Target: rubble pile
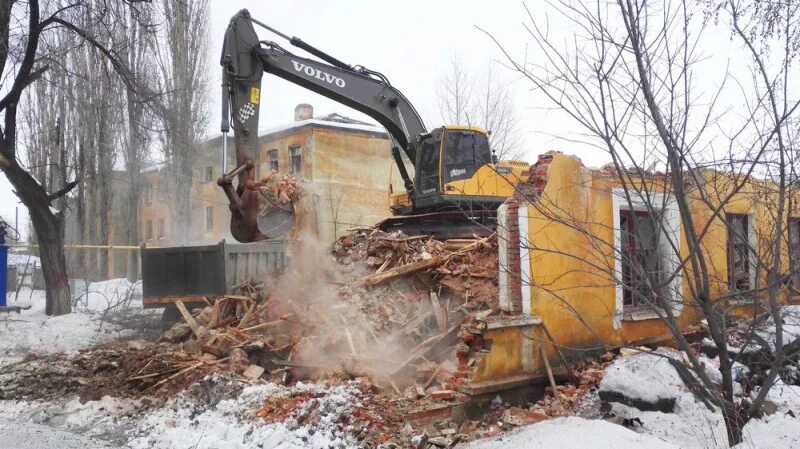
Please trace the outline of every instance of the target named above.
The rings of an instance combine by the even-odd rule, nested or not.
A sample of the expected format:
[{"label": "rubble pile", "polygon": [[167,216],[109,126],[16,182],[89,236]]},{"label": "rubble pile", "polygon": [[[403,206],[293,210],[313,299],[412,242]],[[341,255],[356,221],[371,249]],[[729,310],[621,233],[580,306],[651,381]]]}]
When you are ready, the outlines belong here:
[{"label": "rubble pile", "polygon": [[[456,388],[449,380],[464,360],[457,355],[472,350],[463,341],[476,321],[495,312],[497,292],[496,237],[442,242],[428,237],[410,237],[370,230],[357,232],[339,240],[334,249],[334,260],[326,267],[312,246],[299,242],[294,254],[298,258],[283,275],[267,284],[242,284],[237,293],[209,300],[209,306],[191,313],[178,301],[184,320],[164,333],[163,341],[183,345],[184,350],[202,360],[222,364],[229,370],[253,379],[262,377],[285,382],[302,379],[370,377],[376,386],[402,396],[409,386],[421,397]],[[317,267],[309,264],[312,259],[318,262]]]},{"label": "rubble pile", "polygon": [[259,181],[259,192],[261,196],[272,204],[285,206],[297,201],[300,197],[303,191],[301,184],[295,177],[288,175],[280,175],[273,171],[271,171]]},{"label": "rubble pile", "polygon": [[132,341],[79,351],[66,357],[62,354],[46,355],[32,355],[19,362],[3,366],[0,370],[0,400],[26,400],[59,398],[72,394],[77,395],[82,402],[98,400],[104,396],[131,398],[149,397],[160,403],[206,376],[220,371],[218,363],[193,356],[170,344],[155,344],[138,341]]}]

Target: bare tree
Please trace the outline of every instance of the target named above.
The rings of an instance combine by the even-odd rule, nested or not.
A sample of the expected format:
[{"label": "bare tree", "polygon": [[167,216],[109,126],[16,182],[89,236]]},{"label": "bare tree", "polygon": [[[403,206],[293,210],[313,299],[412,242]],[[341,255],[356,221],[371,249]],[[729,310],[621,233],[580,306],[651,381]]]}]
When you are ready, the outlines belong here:
[{"label": "bare tree", "polygon": [[[102,42],[94,37],[92,29],[84,26],[105,15],[107,10],[102,2],[76,1],[65,3],[49,3],[43,9],[38,0],[30,0],[26,3],[7,1],[0,4],[0,66],[4,94],[0,101],[0,111],[3,117],[0,142],[0,168],[13,186],[18,197],[28,209],[38,242],[47,292],[46,313],[58,315],[70,312],[70,297],[63,243],[64,235],[64,211],[53,208],[52,203],[68,194],[78,183],[78,178],[68,181],[59,179],[60,185],[48,185],[45,179],[37,179],[36,174],[20,163],[18,147],[18,106],[26,89],[45,74],[49,67],[43,53],[43,37],[59,28],[69,31],[74,38],[79,39],[96,50],[99,60],[108,61],[117,73],[127,75],[128,70]],[[64,160],[59,157],[59,164],[64,167]]]},{"label": "bare tree", "polygon": [[[124,205],[126,219],[125,230],[125,238],[128,245],[134,246],[139,244],[138,215],[142,184],[140,178],[140,173],[149,153],[152,130],[154,126],[155,117],[149,103],[144,101],[131,87],[126,86],[125,93],[125,132],[123,158],[127,179],[127,193]],[[148,43],[155,38],[156,26],[154,22],[154,11],[149,8],[128,8],[127,15],[122,23],[120,37],[125,41],[119,54],[125,59],[134,79],[133,85],[140,86],[147,85],[154,91],[152,86],[155,68],[154,61]],[[135,279],[137,263],[135,253],[128,252],[127,267],[129,279]]]},{"label": "bare tree", "polygon": [[479,126],[491,132],[489,139],[491,147],[499,159],[520,159],[525,156],[524,139],[520,127],[520,121],[512,94],[505,79],[499,73],[498,64],[493,61],[489,62],[484,70],[472,74],[458,57],[453,57],[447,70],[439,77],[436,101],[442,121],[448,124],[454,124]]},{"label": "bare tree", "polygon": [[[704,3],[721,23],[729,24],[735,38],[751,57],[750,87],[735,79],[727,69],[719,73],[718,88],[709,92],[697,87],[708,23],[698,3],[625,0],[589,3],[565,0],[550,4],[560,18],[577,30],[562,48],[554,43],[563,40],[550,35],[551,26],[528,11],[527,32],[542,56],[534,63],[526,63],[500,48],[511,65],[532,84],[538,94],[570,116],[585,132],[575,140],[607,153],[612,162],[605,170],[627,210],[638,212],[621,218],[616,240],[603,237],[609,224],[595,220],[589,210],[571,207],[541,193],[528,198],[537,212],[581,236],[581,251],[550,243],[530,247],[529,251],[556,252],[566,258],[579,258],[590,268],[583,276],[589,283],[620,286],[633,304],[639,304],[660,319],[688,359],[688,367],[675,358],[670,361],[694,390],[721,408],[730,446],[742,442],[742,427],[759,413],[769,390],[779,376],[788,357],[798,354],[784,346],[780,300],[786,296],[786,227],[791,197],[798,192],[788,184],[796,164],[796,127],[798,102],[788,94],[797,44],[798,5],[793,2],[769,2],[769,7],[748,5],[734,0]],[[772,354],[756,394],[745,398],[734,396],[733,365],[741,355],[731,350],[727,340],[742,306],[756,314],[762,308],[775,326],[774,341],[765,343],[749,320],[747,343],[762,342]],[[707,321],[709,334],[719,354],[721,383],[714,382],[682,333],[682,320],[677,310],[684,307],[695,309]],[[736,201],[757,205],[765,215],[756,236],[742,235],[745,227],[726,213]],[[733,252],[728,251],[730,274],[713,259],[721,228],[734,238]],[[738,93],[736,110],[721,103]],[[736,273],[741,266],[752,272],[745,280]],[[677,279],[683,281],[683,288],[674,287]],[[589,321],[576,318],[590,329]],[[738,89],[726,88],[735,81]]]},{"label": "bare tree", "polygon": [[157,104],[156,111],[164,129],[161,142],[173,184],[170,189],[174,205],[173,234],[179,241],[185,241],[189,234],[186,230],[191,226],[191,209],[190,198],[192,171],[191,157],[192,151],[203,140],[207,119],[207,103],[209,83],[208,70],[204,67],[208,53],[208,0],[160,0],[160,18],[163,22],[163,27],[160,31],[161,39],[152,42],[151,51],[156,55],[158,71],[156,90],[164,93]]}]

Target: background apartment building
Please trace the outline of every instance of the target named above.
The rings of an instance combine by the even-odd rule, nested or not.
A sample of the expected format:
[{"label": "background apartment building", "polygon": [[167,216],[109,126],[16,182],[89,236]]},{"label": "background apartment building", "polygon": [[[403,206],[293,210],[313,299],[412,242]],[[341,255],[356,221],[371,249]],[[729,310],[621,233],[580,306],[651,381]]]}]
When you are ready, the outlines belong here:
[{"label": "background apartment building", "polygon": [[[389,215],[388,198],[391,190],[402,189],[402,181],[391,157],[389,136],[383,128],[335,114],[314,118],[312,105],[302,104],[295,107],[295,121],[260,134],[255,176],[259,179],[271,170],[281,174],[290,174],[304,179],[305,194],[310,196],[316,213],[311,227],[321,241],[332,242],[349,228],[373,224]],[[223,239],[234,241],[229,231],[230,213],[226,196],[216,182],[222,173],[221,154],[222,136],[205,141],[195,154],[193,173],[170,175],[166,166],[154,166],[143,172],[145,187],[140,201],[139,226],[141,242],[149,246],[166,246],[180,243],[191,244],[215,243]],[[175,190],[170,185],[175,182],[192,182],[190,223],[175,225],[169,195]],[[228,138],[228,168],[235,167],[233,138]],[[175,232],[183,234],[178,239]]]}]

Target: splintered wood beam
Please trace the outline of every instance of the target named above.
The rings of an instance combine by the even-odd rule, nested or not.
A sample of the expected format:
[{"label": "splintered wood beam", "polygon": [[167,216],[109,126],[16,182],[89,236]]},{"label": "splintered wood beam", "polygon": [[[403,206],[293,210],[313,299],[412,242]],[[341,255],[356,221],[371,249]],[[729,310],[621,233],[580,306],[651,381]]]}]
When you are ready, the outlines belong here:
[{"label": "splintered wood beam", "polygon": [[195,319],[190,313],[182,301],[183,300],[176,300],[175,304],[184,319],[185,320],[196,337],[199,338],[198,331],[199,327]]},{"label": "splintered wood beam", "polygon": [[435,256],[428,259],[426,259],[393,268],[384,272],[375,274],[362,278],[358,285],[365,286],[372,286],[413,273],[438,266],[445,262],[448,256]]}]

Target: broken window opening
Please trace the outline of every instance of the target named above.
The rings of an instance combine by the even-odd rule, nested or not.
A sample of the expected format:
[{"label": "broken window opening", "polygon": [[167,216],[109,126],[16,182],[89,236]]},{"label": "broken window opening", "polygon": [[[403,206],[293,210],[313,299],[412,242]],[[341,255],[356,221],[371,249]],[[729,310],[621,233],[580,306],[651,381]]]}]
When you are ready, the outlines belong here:
[{"label": "broken window opening", "polygon": [[730,214],[726,214],[727,238],[727,269],[729,284],[729,288],[733,291],[745,291],[751,289],[750,280],[750,262],[751,252],[749,240],[750,225],[748,215],[742,214]]},{"label": "broken window opening", "polygon": [[623,297],[623,307],[628,308],[652,305],[658,295],[655,289],[659,288],[663,280],[663,255],[658,243],[659,228],[657,218],[652,213],[645,211],[620,210],[621,253],[622,267]]}]

